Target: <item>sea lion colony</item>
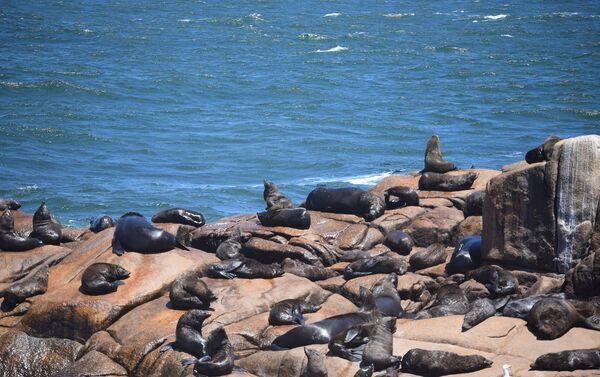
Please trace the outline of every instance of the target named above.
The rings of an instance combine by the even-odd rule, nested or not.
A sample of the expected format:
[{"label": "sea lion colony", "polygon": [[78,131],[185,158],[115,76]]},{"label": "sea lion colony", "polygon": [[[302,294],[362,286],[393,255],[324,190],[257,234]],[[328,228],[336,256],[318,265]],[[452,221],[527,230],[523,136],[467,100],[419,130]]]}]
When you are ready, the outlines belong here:
[{"label": "sea lion colony", "polygon": [[[419,310],[403,308],[397,286],[397,276],[445,263],[447,255],[444,245],[435,243],[411,255],[414,243],[410,235],[400,230],[389,230],[383,243],[391,252],[376,255],[363,250],[314,250],[325,259],[348,262],[341,271],[326,268],[315,256],[294,249],[282,254],[260,255],[239,227],[212,242],[212,250],[222,262],[209,264],[203,275],[218,279],[271,279],[288,272],[316,281],[342,276],[346,281],[374,274],[385,274],[369,288],[361,287],[359,296],[350,298],[361,307],[357,312],[333,316],[308,324],[303,314],[317,311],[322,307],[317,303],[294,299],[277,302],[270,309],[268,321],[271,326],[298,325],[272,340],[270,348],[277,350],[321,344],[328,344],[329,355],[361,363],[355,376],[370,376],[379,370],[390,376],[401,371],[423,375],[440,375],[469,372],[490,367],[493,362],[479,355],[462,356],[451,352],[412,349],[403,356],[394,355],[392,341],[397,318],[414,320],[458,314],[465,315],[461,331],[469,331],[488,318],[501,315],[523,318],[540,339],[556,339],[577,325],[600,331],[600,305],[597,298],[583,298],[573,292],[571,279],[569,293],[523,296],[518,275],[499,266],[484,264],[481,257],[481,235],[468,235],[457,241],[455,249],[445,268],[446,274],[422,289],[430,297]],[[331,189],[320,187],[309,193],[306,202],[296,207],[272,182],[264,180],[264,197],[267,208],[256,216],[264,227],[311,228],[310,210],[360,216],[366,221],[374,221],[387,210],[419,205],[419,193],[411,188],[399,186],[385,190],[383,197],[357,188]],[[177,349],[194,357],[183,362],[194,365],[194,372],[201,375],[225,375],[235,369],[234,350],[223,327],[218,327],[205,337],[202,333],[203,321],[211,315],[211,303],[218,299],[202,280],[202,274],[196,273],[179,277],[170,286],[169,298],[173,309],[189,310],[178,321],[175,342],[161,348],[161,353]],[[156,227],[137,212],[129,212],[116,221],[107,216],[100,216],[90,224],[90,230],[96,233],[115,226],[111,250],[119,256],[126,252],[161,253],[177,248],[187,250],[190,246],[190,231],[205,224],[202,214],[182,208],[174,208],[155,214],[151,221],[181,224],[175,235]],[[20,204],[14,200],[0,200],[0,250],[25,252],[47,244],[55,245],[66,242],[60,223],[53,218],[43,201],[33,217],[32,231],[27,235],[15,232],[12,211],[19,209]],[[418,183],[420,190],[456,191],[470,189],[478,174],[447,175],[457,166],[442,159],[438,137],[434,134],[427,144],[424,169]],[[81,292],[88,295],[101,295],[116,291],[131,274],[118,264],[96,263],[88,266],[81,275]],[[600,369],[599,350],[571,350],[543,355],[530,367],[547,370]],[[26,279],[3,290],[2,310],[6,312],[33,296],[46,293],[49,266],[44,265]],[[307,361],[302,372],[304,376],[328,376],[323,354],[305,347]],[[534,163],[547,159],[557,141],[555,136],[527,154],[527,162]],[[465,198],[464,214],[481,215],[484,192],[477,191]],[[481,283],[489,293],[485,298],[474,297],[460,285],[469,280]],[[409,255],[410,259],[399,259],[395,255]]]}]

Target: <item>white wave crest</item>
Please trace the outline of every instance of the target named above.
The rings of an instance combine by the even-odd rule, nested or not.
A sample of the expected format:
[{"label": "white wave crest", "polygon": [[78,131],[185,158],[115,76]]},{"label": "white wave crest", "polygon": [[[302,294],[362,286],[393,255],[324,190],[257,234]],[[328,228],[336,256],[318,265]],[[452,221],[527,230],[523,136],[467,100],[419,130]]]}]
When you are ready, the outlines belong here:
[{"label": "white wave crest", "polygon": [[30,192],[37,191],[41,188],[36,184],[32,184],[34,185],[30,185],[19,187],[17,189],[18,191],[25,192]]},{"label": "white wave crest", "polygon": [[361,175],[357,176],[335,177],[317,177],[305,178],[299,181],[298,184],[307,185],[332,184],[330,183],[346,183],[354,185],[360,185],[364,186],[377,184],[382,179],[395,173],[403,171],[402,169],[397,171],[388,171],[380,173]]},{"label": "white wave crest", "polygon": [[489,15],[482,17],[486,20],[494,21],[504,19],[508,17],[508,15],[504,14],[500,14],[498,15]]},{"label": "white wave crest", "polygon": [[341,13],[333,12],[335,13],[329,13],[324,15],[323,17],[337,17],[341,15]]},{"label": "white wave crest", "polygon": [[514,36],[510,34],[501,34],[501,37],[514,38]]},{"label": "white wave crest", "polygon": [[339,46],[338,44],[338,46],[325,50],[321,50],[319,49],[313,52],[321,53],[323,53],[338,52],[347,51],[348,49],[347,47]]},{"label": "white wave crest", "polygon": [[189,19],[179,19],[178,22],[187,23],[191,22],[193,20]]},{"label": "white wave crest", "polygon": [[387,13],[382,15],[385,17],[392,18],[399,18],[411,16],[415,16],[415,13]]}]

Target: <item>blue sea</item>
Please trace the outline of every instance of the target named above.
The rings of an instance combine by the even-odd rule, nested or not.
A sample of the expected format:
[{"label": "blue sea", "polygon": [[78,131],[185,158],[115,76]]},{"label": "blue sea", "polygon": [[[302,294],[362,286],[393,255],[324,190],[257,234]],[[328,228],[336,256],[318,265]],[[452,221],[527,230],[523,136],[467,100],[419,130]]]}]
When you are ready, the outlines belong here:
[{"label": "blue sea", "polygon": [[424,146],[431,133],[439,134],[444,157],[462,167],[496,168],[518,160],[550,134],[566,137],[600,132],[600,2],[594,1],[279,1],[92,1],[0,1],[0,197],[21,200],[24,210],[33,213],[43,199],[63,225],[84,226],[96,215],[137,211],[149,216],[162,209],[179,206],[201,211],[210,222],[227,215],[263,210],[262,181],[266,178],[276,182],[283,192],[299,204],[316,185],[368,187],[387,175],[422,169]]}]

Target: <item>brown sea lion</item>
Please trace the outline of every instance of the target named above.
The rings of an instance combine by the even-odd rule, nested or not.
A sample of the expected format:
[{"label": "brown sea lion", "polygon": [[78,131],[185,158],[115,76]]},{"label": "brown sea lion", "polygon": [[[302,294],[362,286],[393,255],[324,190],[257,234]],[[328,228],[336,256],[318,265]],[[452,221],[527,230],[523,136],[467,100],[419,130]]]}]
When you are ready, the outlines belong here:
[{"label": "brown sea lion", "polygon": [[367,343],[362,355],[362,360],[361,365],[373,365],[375,370],[377,371],[385,369],[389,367],[397,367],[400,365],[401,359],[392,355],[393,349],[393,334],[395,330],[396,317],[383,317],[377,321]]},{"label": "brown sea lion", "polygon": [[175,223],[179,224],[192,226],[196,228],[203,226],[205,223],[205,218],[201,213],[190,210],[183,208],[171,208],[157,213],[152,217],[151,221],[154,223]]},{"label": "brown sea lion", "polygon": [[19,304],[27,299],[27,298],[42,294],[46,292],[48,287],[48,279],[49,267],[46,265],[42,265],[34,274],[27,278],[11,285],[3,292],[4,299],[1,306],[1,310],[7,312],[12,310]]},{"label": "brown sea lion", "polygon": [[483,216],[483,204],[485,197],[485,191],[476,191],[468,195],[465,200],[463,208],[463,212],[465,217],[472,216]]},{"label": "brown sea lion", "polygon": [[456,285],[450,283],[439,288],[437,292],[432,306],[419,312],[415,317],[415,319],[419,319],[439,317],[458,314],[464,314],[468,312],[470,308],[468,300],[461,289]]},{"label": "brown sea lion", "polygon": [[362,361],[363,352],[367,344],[375,329],[376,324],[373,322],[367,322],[347,329],[335,335],[331,340],[328,345],[331,354],[344,359],[355,362],[359,362]]},{"label": "brown sea lion", "polygon": [[224,279],[242,278],[251,279],[256,278],[269,279],[283,275],[284,272],[278,264],[266,265],[249,258],[243,258],[237,259],[232,259],[208,265],[207,274],[210,278]]},{"label": "brown sea lion", "polygon": [[471,303],[469,311],[465,315],[462,326],[462,330],[463,332],[468,330],[487,319],[495,315],[496,311],[495,305],[490,299],[484,298],[480,298]]},{"label": "brown sea lion", "polygon": [[407,270],[407,263],[402,259],[385,255],[380,255],[374,257],[359,259],[351,263],[344,268],[343,274],[345,279],[348,280],[358,277],[363,276],[380,273],[386,274],[395,273],[398,275],[403,275]]},{"label": "brown sea lion", "polygon": [[514,275],[508,271],[501,268],[501,267],[494,265],[486,265],[468,273],[467,276],[485,285],[489,291],[492,298],[508,295],[516,293],[519,285],[518,281]]},{"label": "brown sea lion", "polygon": [[180,351],[188,353],[197,358],[204,358],[208,355],[207,348],[207,341],[202,335],[202,327],[205,320],[207,318],[212,314],[210,311],[195,309],[190,309],[179,318],[176,328],[176,338],[175,343],[171,343],[164,346],[160,349],[160,352],[164,352],[175,347]]},{"label": "brown sea lion", "polygon": [[217,300],[217,298],[202,279],[200,274],[196,273],[189,273],[178,278],[170,285],[169,296],[171,304],[174,309],[184,309],[182,310],[197,309],[208,310],[211,302]]},{"label": "brown sea lion", "polygon": [[304,348],[304,351],[307,358],[307,363],[300,376],[301,377],[328,377],[328,372],[325,363],[325,357],[320,352],[308,348]]},{"label": "brown sea lion", "polygon": [[273,210],[280,209],[293,208],[292,201],[281,193],[276,185],[272,182],[265,179],[264,182],[264,186],[263,197],[267,205],[265,210]]},{"label": "brown sea lion", "polygon": [[97,233],[105,229],[107,229],[115,226],[115,222],[113,218],[109,216],[105,215],[100,217],[96,218],[92,221],[90,221],[90,230],[95,233]]},{"label": "brown sea lion", "polygon": [[243,247],[242,244],[242,236],[241,231],[238,226],[231,235],[217,247],[216,252],[216,256],[221,260],[236,259],[242,257],[241,251]]},{"label": "brown sea lion", "polygon": [[36,238],[49,245],[59,245],[62,235],[62,225],[52,217],[44,201],[33,215],[33,230],[29,237]]},{"label": "brown sea lion", "polygon": [[441,151],[439,145],[439,139],[438,135],[433,134],[430,138],[427,143],[425,153],[425,165],[424,172],[445,173],[453,170],[457,170],[455,164],[451,162],[443,160]]},{"label": "brown sea lion", "polygon": [[572,327],[584,327],[596,330],[600,330],[600,319],[597,315],[585,319],[568,300],[551,299],[543,299],[535,303],[531,309],[527,317],[528,324],[536,331],[537,335],[540,339],[555,339],[560,337],[569,331]]},{"label": "brown sea lion", "polygon": [[81,285],[80,289],[82,293],[90,295],[100,295],[115,292],[118,288],[118,286],[123,284],[122,279],[127,279],[130,275],[129,271],[115,264],[105,263],[94,263],[85,269],[81,277]]},{"label": "brown sea lion", "polygon": [[9,251],[26,251],[43,246],[43,242],[39,239],[28,237],[22,237],[17,234],[14,229],[14,218],[10,209],[6,209],[0,217],[0,250]]},{"label": "brown sea lion", "polygon": [[413,189],[409,187],[405,186],[394,186],[384,191],[384,198],[386,205],[386,209],[390,210],[400,208],[407,206],[419,206],[419,197],[417,192]]},{"label": "brown sea lion", "polygon": [[18,210],[21,206],[21,204],[17,201],[13,199],[0,199],[0,211],[8,209],[13,210],[13,211]]},{"label": "brown sea lion", "polygon": [[542,144],[537,147],[532,149],[526,153],[525,160],[530,164],[546,161],[549,161],[553,153],[554,147],[556,143],[563,139],[553,135],[546,138],[543,144]]},{"label": "brown sea lion", "polygon": [[409,264],[411,268],[415,271],[438,265],[446,261],[447,257],[446,247],[442,244],[437,243],[429,246],[423,250],[419,250],[411,254],[409,260]]},{"label": "brown sea lion", "polygon": [[209,334],[206,344],[205,352],[206,356],[194,361],[194,371],[195,375],[217,376],[226,375],[232,372],[234,368],[234,350],[223,327],[220,326]]},{"label": "brown sea lion", "polygon": [[404,314],[404,310],[402,309],[400,297],[397,290],[397,276],[395,273],[391,273],[379,280],[373,285],[371,289],[376,306],[383,316],[389,317],[400,318]]},{"label": "brown sea lion", "polygon": [[388,247],[393,251],[401,255],[408,255],[411,251],[414,245],[414,242],[410,235],[402,231],[398,230],[393,230],[387,234],[384,240],[384,245]]},{"label": "brown sea lion", "polygon": [[344,214],[352,214],[363,217],[367,221],[371,221],[377,218],[383,214],[386,208],[384,199],[370,192],[357,188],[341,188],[333,189],[322,187],[318,187],[309,193],[305,203],[306,209],[311,210]]},{"label": "brown sea lion", "polygon": [[415,348],[408,351],[402,358],[402,371],[415,374],[427,376],[439,376],[462,373],[467,373],[477,371],[491,366],[493,362],[482,356],[478,355],[470,355],[462,356],[455,353],[443,351],[434,351]]},{"label": "brown sea lion", "polygon": [[531,365],[531,369],[536,370],[561,371],[566,371],[600,369],[600,348],[596,348],[594,349],[583,349],[569,350],[541,355]]},{"label": "brown sea lion", "polygon": [[361,366],[354,375],[354,377],[372,377],[373,375],[374,369],[373,365],[370,365],[366,366]]},{"label": "brown sea lion", "polygon": [[310,313],[315,312],[322,307],[319,305],[315,305],[305,301],[304,299],[286,299],[273,305],[270,311],[268,320],[270,325],[302,324],[303,324],[305,320],[302,313]]},{"label": "brown sea lion", "polygon": [[294,274],[294,275],[304,277],[312,281],[318,281],[328,279],[339,275],[333,270],[318,266],[314,266],[291,258],[287,258],[283,261],[282,266],[284,272]]},{"label": "brown sea lion", "polygon": [[311,217],[309,212],[304,208],[286,208],[282,209],[270,209],[267,211],[257,213],[257,216],[261,224],[268,227],[286,227],[298,229],[309,229],[311,224]]},{"label": "brown sea lion", "polygon": [[474,182],[478,178],[478,173],[467,173],[460,175],[451,175],[429,172],[421,174],[418,184],[420,190],[433,191],[461,191],[470,189]]}]

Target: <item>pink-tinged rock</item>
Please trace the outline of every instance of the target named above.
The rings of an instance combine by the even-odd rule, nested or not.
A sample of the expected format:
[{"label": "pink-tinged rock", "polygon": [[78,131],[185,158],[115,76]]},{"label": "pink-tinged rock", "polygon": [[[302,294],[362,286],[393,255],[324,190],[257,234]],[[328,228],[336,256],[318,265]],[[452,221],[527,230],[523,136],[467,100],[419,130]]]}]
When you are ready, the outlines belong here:
[{"label": "pink-tinged rock", "polygon": [[121,366],[113,361],[105,355],[99,352],[93,351],[87,353],[66,368],[55,373],[50,377],[127,377],[128,375],[126,370]]},{"label": "pink-tinged rock", "polygon": [[423,198],[425,199],[421,199],[419,205],[422,207],[428,208],[443,207],[453,207],[454,205],[451,201],[445,198]]},{"label": "pink-tinged rock", "polygon": [[452,245],[456,245],[464,238],[468,236],[475,235],[481,235],[483,230],[483,216],[469,216],[459,223],[458,225],[454,230],[452,236]]},{"label": "pink-tinged rock", "polygon": [[438,285],[432,278],[411,272],[407,272],[407,273],[403,275],[398,277],[397,289],[399,293],[402,298],[411,298],[416,301],[416,300],[424,290],[433,290],[437,289]]},{"label": "pink-tinged rock", "polygon": [[434,243],[442,243],[447,244],[451,241],[450,237],[453,230],[464,218],[463,212],[455,208],[441,207],[437,207],[414,219],[405,231],[412,237],[416,245],[422,247],[426,247]]},{"label": "pink-tinged rock", "polygon": [[387,211],[380,217],[374,220],[371,224],[380,227],[385,234],[386,234],[394,230],[400,230],[409,225],[412,220],[425,213],[427,210],[423,208],[415,206],[411,206]]}]

